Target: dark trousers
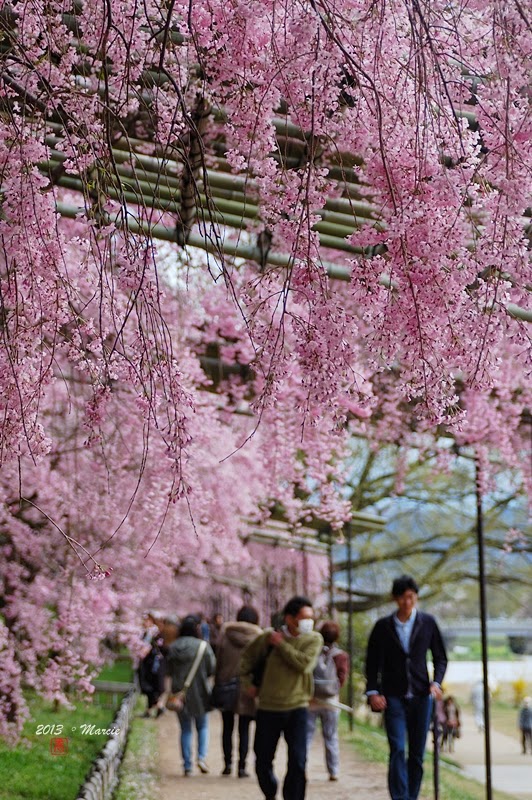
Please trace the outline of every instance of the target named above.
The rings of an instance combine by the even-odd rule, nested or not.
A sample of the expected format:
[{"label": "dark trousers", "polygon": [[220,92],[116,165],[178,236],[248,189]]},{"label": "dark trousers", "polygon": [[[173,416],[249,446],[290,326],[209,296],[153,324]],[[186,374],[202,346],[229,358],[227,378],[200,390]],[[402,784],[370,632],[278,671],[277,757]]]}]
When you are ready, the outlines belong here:
[{"label": "dark trousers", "polygon": [[273,771],[273,762],[281,732],[284,736],[288,751],[288,764],[283,786],[283,800],[304,800],[306,787],[307,725],[307,708],[299,708],[293,710],[280,712],[259,710],[257,714],[254,750],[256,757],[256,773],[260,787],[266,798],[275,798],[278,785],[276,777]]},{"label": "dark trousers", "polygon": [[[233,741],[232,743],[235,715],[233,711],[222,711],[222,720],[223,724],[222,733],[222,743],[225,766],[230,767],[232,763],[232,759]],[[245,715],[239,715],[238,722],[239,748],[239,756],[238,769],[241,770],[245,769],[247,756],[249,747],[249,728],[253,717]]]},{"label": "dark trousers", "polygon": [[[417,800],[420,790],[423,773],[423,761],[432,708],[432,696],[414,697],[409,699],[398,697],[387,697],[387,707],[384,713],[386,729],[390,750],[388,777],[388,786],[392,800]],[[408,759],[406,759],[406,741],[408,737]]]}]

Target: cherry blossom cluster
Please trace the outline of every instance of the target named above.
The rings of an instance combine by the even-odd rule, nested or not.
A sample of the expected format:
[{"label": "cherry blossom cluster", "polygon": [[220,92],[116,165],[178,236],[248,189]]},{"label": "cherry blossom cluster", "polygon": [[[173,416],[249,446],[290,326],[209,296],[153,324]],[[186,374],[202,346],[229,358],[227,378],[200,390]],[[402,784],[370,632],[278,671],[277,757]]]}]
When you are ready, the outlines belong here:
[{"label": "cherry blossom cluster", "polygon": [[[106,656],[104,638],[117,636],[135,647],[139,612],[150,605],[180,612],[212,597],[213,576],[271,582],[279,593],[300,584],[304,567],[309,591],[319,592],[323,564],[287,550],[268,562],[266,547],[245,545],[246,517],[265,521],[279,507],[294,530],[314,515],[339,530],[352,512],[345,490],[350,436],[365,436],[374,448],[390,442],[401,448],[396,489],[400,491],[408,447],[432,446],[442,433],[455,436],[457,446],[475,447],[482,490],[489,488],[494,452],[532,484],[530,469],[530,327],[511,308],[530,309],[530,259],[524,214],[531,187],[530,30],[521,5],[500,0],[381,0],[313,0],[280,4],[274,0],[177,0],[173,3],[21,0],[1,3],[0,234],[0,531],[2,615],[0,622],[0,734],[15,737],[26,714],[21,679],[51,699],[64,703],[73,689],[85,690]],[[213,210],[207,168],[245,181],[259,214],[237,230],[203,219],[191,227],[210,244],[262,241],[284,257],[283,267],[270,264],[265,249],[256,262],[160,247],[151,233],[156,225],[180,231],[185,211],[155,210],[145,196],[136,154],[173,168],[180,193],[194,205],[203,194]],[[338,200],[352,205],[352,226],[342,234],[344,251],[320,243],[320,211]],[[374,210],[360,217],[357,204],[366,202]],[[219,371],[202,369],[213,355]],[[349,280],[331,280],[331,269]]]}]

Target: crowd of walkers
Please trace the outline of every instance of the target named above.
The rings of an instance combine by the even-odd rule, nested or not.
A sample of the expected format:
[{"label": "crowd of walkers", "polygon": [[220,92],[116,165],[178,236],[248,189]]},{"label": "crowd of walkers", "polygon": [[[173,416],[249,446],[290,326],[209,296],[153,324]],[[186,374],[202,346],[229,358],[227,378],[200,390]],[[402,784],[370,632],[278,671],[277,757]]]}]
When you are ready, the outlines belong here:
[{"label": "crowd of walkers", "polygon": [[[191,776],[195,769],[208,774],[209,712],[218,708],[222,717],[223,775],[249,779],[248,758],[253,730],[254,769],[265,800],[275,800],[279,784],[272,765],[281,735],[287,744],[287,764],[282,790],[283,800],[305,800],[307,751],[319,721],[323,737],[326,768],[331,782],[338,779],[340,766],[338,736],[339,693],[350,671],[349,657],[337,644],[341,630],[334,620],[326,620],[315,627],[314,610],[310,598],[295,595],[286,603],[274,626],[261,630],[257,610],[247,604],[240,609],[234,621],[224,622],[219,613],[209,623],[203,615],[188,615],[180,621],[153,613],[146,615],[142,637],[142,657],[138,669],[139,686],[147,699],[146,715],[157,716],[169,708],[177,713],[184,776]],[[433,704],[442,701],[441,685],[447,662],[442,637],[434,618],[416,608],[418,587],[410,575],[395,579],[391,594],[397,606],[396,612],[377,621],[369,638],[366,663],[368,704],[373,712],[383,712],[390,750],[388,784],[391,800],[417,800],[421,783],[424,752]],[[431,682],[427,672],[427,653],[431,651],[435,676]],[[448,719],[460,720],[457,708],[451,708],[447,699]],[[194,730],[198,741],[193,749]]]},{"label": "crowd of walkers", "polygon": [[[313,604],[307,597],[295,596],[285,606],[274,627],[261,629],[257,609],[246,604],[239,610],[234,621],[224,622],[221,614],[216,614],[209,623],[203,614],[191,614],[179,620],[151,611],[143,619],[142,650],[137,672],[139,688],[146,697],[147,704],[144,716],[157,718],[179,694],[182,702],[177,709],[184,777],[192,775],[195,769],[202,773],[208,773],[209,713],[212,709],[220,710],[222,722],[223,775],[250,778],[249,753],[252,739],[256,775],[266,798],[276,797],[277,779],[273,771],[273,761],[280,736],[284,735],[288,748],[288,762],[282,795],[295,800],[304,797],[306,781],[306,754],[319,720],[323,736],[326,766],[331,781],[338,780],[339,766],[338,721],[339,717],[339,692],[349,673],[348,655],[336,645],[341,631],[335,620],[325,620],[315,632]],[[194,730],[197,741],[193,758]]]}]

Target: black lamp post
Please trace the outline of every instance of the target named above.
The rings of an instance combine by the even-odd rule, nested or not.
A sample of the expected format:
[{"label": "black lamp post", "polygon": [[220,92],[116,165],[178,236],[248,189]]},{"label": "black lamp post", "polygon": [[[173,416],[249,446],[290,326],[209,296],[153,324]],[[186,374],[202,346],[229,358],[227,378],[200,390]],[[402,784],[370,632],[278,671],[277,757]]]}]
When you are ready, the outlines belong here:
[{"label": "black lamp post", "polygon": [[482,468],[477,454],[475,458],[476,508],[477,547],[478,551],[479,585],[481,634],[481,648],[483,672],[484,721],[485,766],[486,784],[486,800],[492,800],[491,752],[490,731],[490,698],[488,678],[487,610],[484,535],[484,530],[482,496]]},{"label": "black lamp post", "polygon": [[[348,651],[350,668],[348,674],[348,706],[353,709],[354,701],[353,671],[352,668],[354,651],[353,636],[353,612],[352,589],[352,530],[351,525],[348,521],[345,525],[345,532],[347,539],[347,568],[348,590],[347,610],[348,624]],[[353,732],[354,723],[353,714],[349,714],[349,730]]]}]

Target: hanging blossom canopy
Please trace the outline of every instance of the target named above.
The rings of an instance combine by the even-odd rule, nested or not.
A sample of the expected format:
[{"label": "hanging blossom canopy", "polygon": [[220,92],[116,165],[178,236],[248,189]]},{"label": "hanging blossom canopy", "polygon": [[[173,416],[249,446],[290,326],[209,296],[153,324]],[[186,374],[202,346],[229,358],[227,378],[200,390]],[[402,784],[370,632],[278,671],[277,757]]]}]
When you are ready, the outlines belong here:
[{"label": "hanging blossom canopy", "polygon": [[[264,377],[256,408],[275,403],[296,360],[305,399],[296,408],[311,423],[347,401],[371,410],[370,375],[393,370],[399,393],[431,424],[462,419],[458,388],[488,394],[499,379],[509,341],[515,385],[529,374],[530,265],[524,216],[530,191],[530,22],[521,4],[487,0],[476,2],[367,2],[310,0],[302,3],[200,1],[192,4],[32,2],[2,3],[2,169],[3,456],[29,449],[35,456],[49,447],[38,406],[43,388],[51,379],[58,350],[83,369],[95,389],[94,412],[97,418],[105,390],[119,381],[130,385],[155,421],[176,467],[178,491],[181,454],[188,440],[178,354],[172,351],[161,306],[153,234],[207,248],[246,324],[254,368]],[[86,242],[76,266],[92,272],[93,294],[104,314],[87,313],[67,251],[73,236],[58,220],[57,211],[76,217],[77,240]],[[237,280],[230,252],[249,257]],[[347,278],[350,289],[342,290],[331,276]]]},{"label": "hanging blossom canopy", "polygon": [[[10,598],[0,628],[0,732],[16,736],[25,714],[21,672],[44,694],[62,701],[66,684],[85,685],[102,656],[98,643],[120,617],[123,637],[133,641],[138,611],[168,596],[218,572],[237,575],[240,562],[253,578],[258,549],[246,550],[240,536],[242,514],[267,516],[276,501],[294,526],[312,510],[336,529],[351,515],[351,504],[341,492],[347,436],[353,433],[400,445],[424,437],[436,424],[481,451],[495,446],[508,462],[530,469],[530,438],[523,435],[523,409],[530,408],[530,260],[527,240],[530,188],[530,20],[522,4],[497,0],[403,0],[279,3],[267,0],[155,3],[20,0],[0,3],[0,314],[1,502],[2,594]],[[161,239],[173,243],[162,259]]]}]

